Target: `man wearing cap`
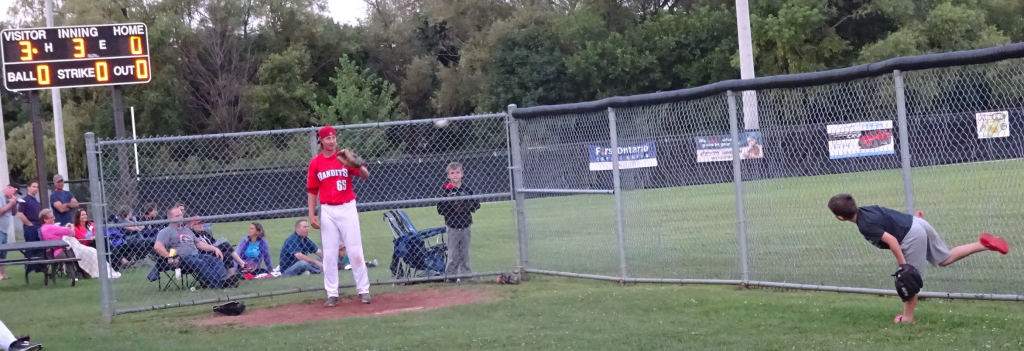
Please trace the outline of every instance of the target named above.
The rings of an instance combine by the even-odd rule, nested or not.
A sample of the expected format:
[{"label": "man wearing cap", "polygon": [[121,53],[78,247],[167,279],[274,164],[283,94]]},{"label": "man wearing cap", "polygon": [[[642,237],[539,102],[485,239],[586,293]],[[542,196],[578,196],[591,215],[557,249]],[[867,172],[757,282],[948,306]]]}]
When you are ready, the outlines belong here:
[{"label": "man wearing cap", "polygon": [[[315,229],[320,229],[323,252],[323,262],[331,262],[323,268],[325,290],[327,294],[325,307],[333,307],[339,304],[338,266],[334,263],[338,258],[338,252],[335,248],[346,245],[351,260],[356,289],[362,303],[366,304],[370,303],[369,284],[361,240],[360,226],[352,180],[357,176],[364,179],[369,179],[369,172],[366,167],[354,153],[348,150],[337,150],[336,130],[330,126],[324,126],[318,132],[320,153],[311,159],[308,170],[306,188],[308,195],[309,225]],[[316,206],[319,202],[321,215],[317,215]]]},{"label": "man wearing cap", "polygon": [[[194,220],[189,223],[189,227],[193,232],[198,240],[209,245],[217,248],[221,253],[219,259],[223,262],[225,267],[228,271],[229,276],[235,274],[234,262],[238,262],[240,266],[245,263],[235,251],[231,244],[225,241],[218,244],[210,231],[206,230],[208,226],[199,221],[197,216],[191,216]],[[211,256],[218,256],[214,253],[205,251],[202,253]]]},{"label": "man wearing cap", "polygon": [[49,197],[52,209],[54,213],[55,221],[57,225],[65,225],[73,222],[73,209],[78,208],[79,204],[77,200],[71,192],[64,190],[64,177],[58,173],[53,176],[54,187],[54,191]]},{"label": "man wearing cap", "polygon": [[[222,262],[223,256],[219,249],[197,239],[191,229],[186,227],[185,223],[179,222],[172,222],[158,233],[154,245],[154,249],[160,257],[167,260],[168,264],[177,267],[181,267],[187,272],[194,275],[204,287],[215,289],[232,288],[239,286],[237,276],[229,275]],[[183,218],[181,210],[177,208],[171,208],[167,213],[167,220],[179,220]],[[199,254],[200,251],[212,252],[216,257]],[[176,251],[174,256],[169,253],[172,249]],[[150,278],[151,281],[156,279]]]}]

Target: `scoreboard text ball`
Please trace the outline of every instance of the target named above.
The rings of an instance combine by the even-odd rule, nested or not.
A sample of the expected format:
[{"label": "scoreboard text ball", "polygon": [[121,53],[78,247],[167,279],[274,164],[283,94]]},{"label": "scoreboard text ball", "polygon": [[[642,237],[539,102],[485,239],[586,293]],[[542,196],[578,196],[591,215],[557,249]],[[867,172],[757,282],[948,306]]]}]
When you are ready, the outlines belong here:
[{"label": "scoreboard text ball", "polygon": [[78,87],[148,83],[151,79],[151,73],[147,25],[141,23],[18,29],[6,29],[0,32],[0,41],[2,45],[3,73],[4,86],[9,90],[14,91],[69,87]]}]

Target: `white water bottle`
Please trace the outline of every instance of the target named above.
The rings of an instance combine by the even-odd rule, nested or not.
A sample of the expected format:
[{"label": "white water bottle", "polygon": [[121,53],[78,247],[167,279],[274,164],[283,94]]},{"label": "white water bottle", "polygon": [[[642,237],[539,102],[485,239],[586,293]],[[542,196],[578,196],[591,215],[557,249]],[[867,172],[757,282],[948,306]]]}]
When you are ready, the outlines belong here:
[{"label": "white water bottle", "polygon": [[175,279],[177,280],[181,280],[181,270],[180,268],[176,268],[175,271]]}]

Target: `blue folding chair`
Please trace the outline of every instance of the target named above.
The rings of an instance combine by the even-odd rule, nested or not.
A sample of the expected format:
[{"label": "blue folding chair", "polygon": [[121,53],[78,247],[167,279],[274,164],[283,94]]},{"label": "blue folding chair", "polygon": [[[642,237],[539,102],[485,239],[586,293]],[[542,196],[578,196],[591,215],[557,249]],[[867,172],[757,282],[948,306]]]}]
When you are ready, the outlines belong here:
[{"label": "blue folding chair", "polygon": [[[443,274],[447,263],[448,254],[445,239],[446,227],[439,227],[418,231],[403,210],[392,210],[384,213],[383,218],[389,225],[394,235],[394,246],[392,260],[390,268],[393,277],[398,278],[422,276],[437,276]],[[438,237],[431,246],[428,239],[432,237]]]}]

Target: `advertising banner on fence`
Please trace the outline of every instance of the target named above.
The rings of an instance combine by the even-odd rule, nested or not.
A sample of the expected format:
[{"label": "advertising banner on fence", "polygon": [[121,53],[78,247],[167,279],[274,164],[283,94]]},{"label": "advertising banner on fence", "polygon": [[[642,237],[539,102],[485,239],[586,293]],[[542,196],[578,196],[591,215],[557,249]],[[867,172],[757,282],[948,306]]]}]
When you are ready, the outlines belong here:
[{"label": "advertising banner on fence", "polygon": [[[731,135],[717,135],[715,136],[704,136],[695,138],[698,162],[707,162],[732,161],[732,144]],[[740,155],[741,159],[747,159],[764,158],[763,149],[760,132],[752,132],[748,133],[740,133]]]},{"label": "advertising banner on fence", "polygon": [[872,156],[879,155],[894,154],[893,124],[891,120],[886,121],[866,122],[827,126],[829,155],[830,159]]},{"label": "advertising banner on fence", "polygon": [[978,139],[1008,137],[1010,133],[1009,116],[1008,111],[1000,111],[996,112],[984,112],[976,114]]},{"label": "advertising banner on fence", "polygon": [[[627,169],[649,167],[656,167],[658,164],[655,142],[646,142],[640,144],[624,146],[619,146],[619,169]],[[595,171],[612,170],[612,149],[609,147],[594,145],[588,145],[589,161],[589,167],[590,171]]]}]

